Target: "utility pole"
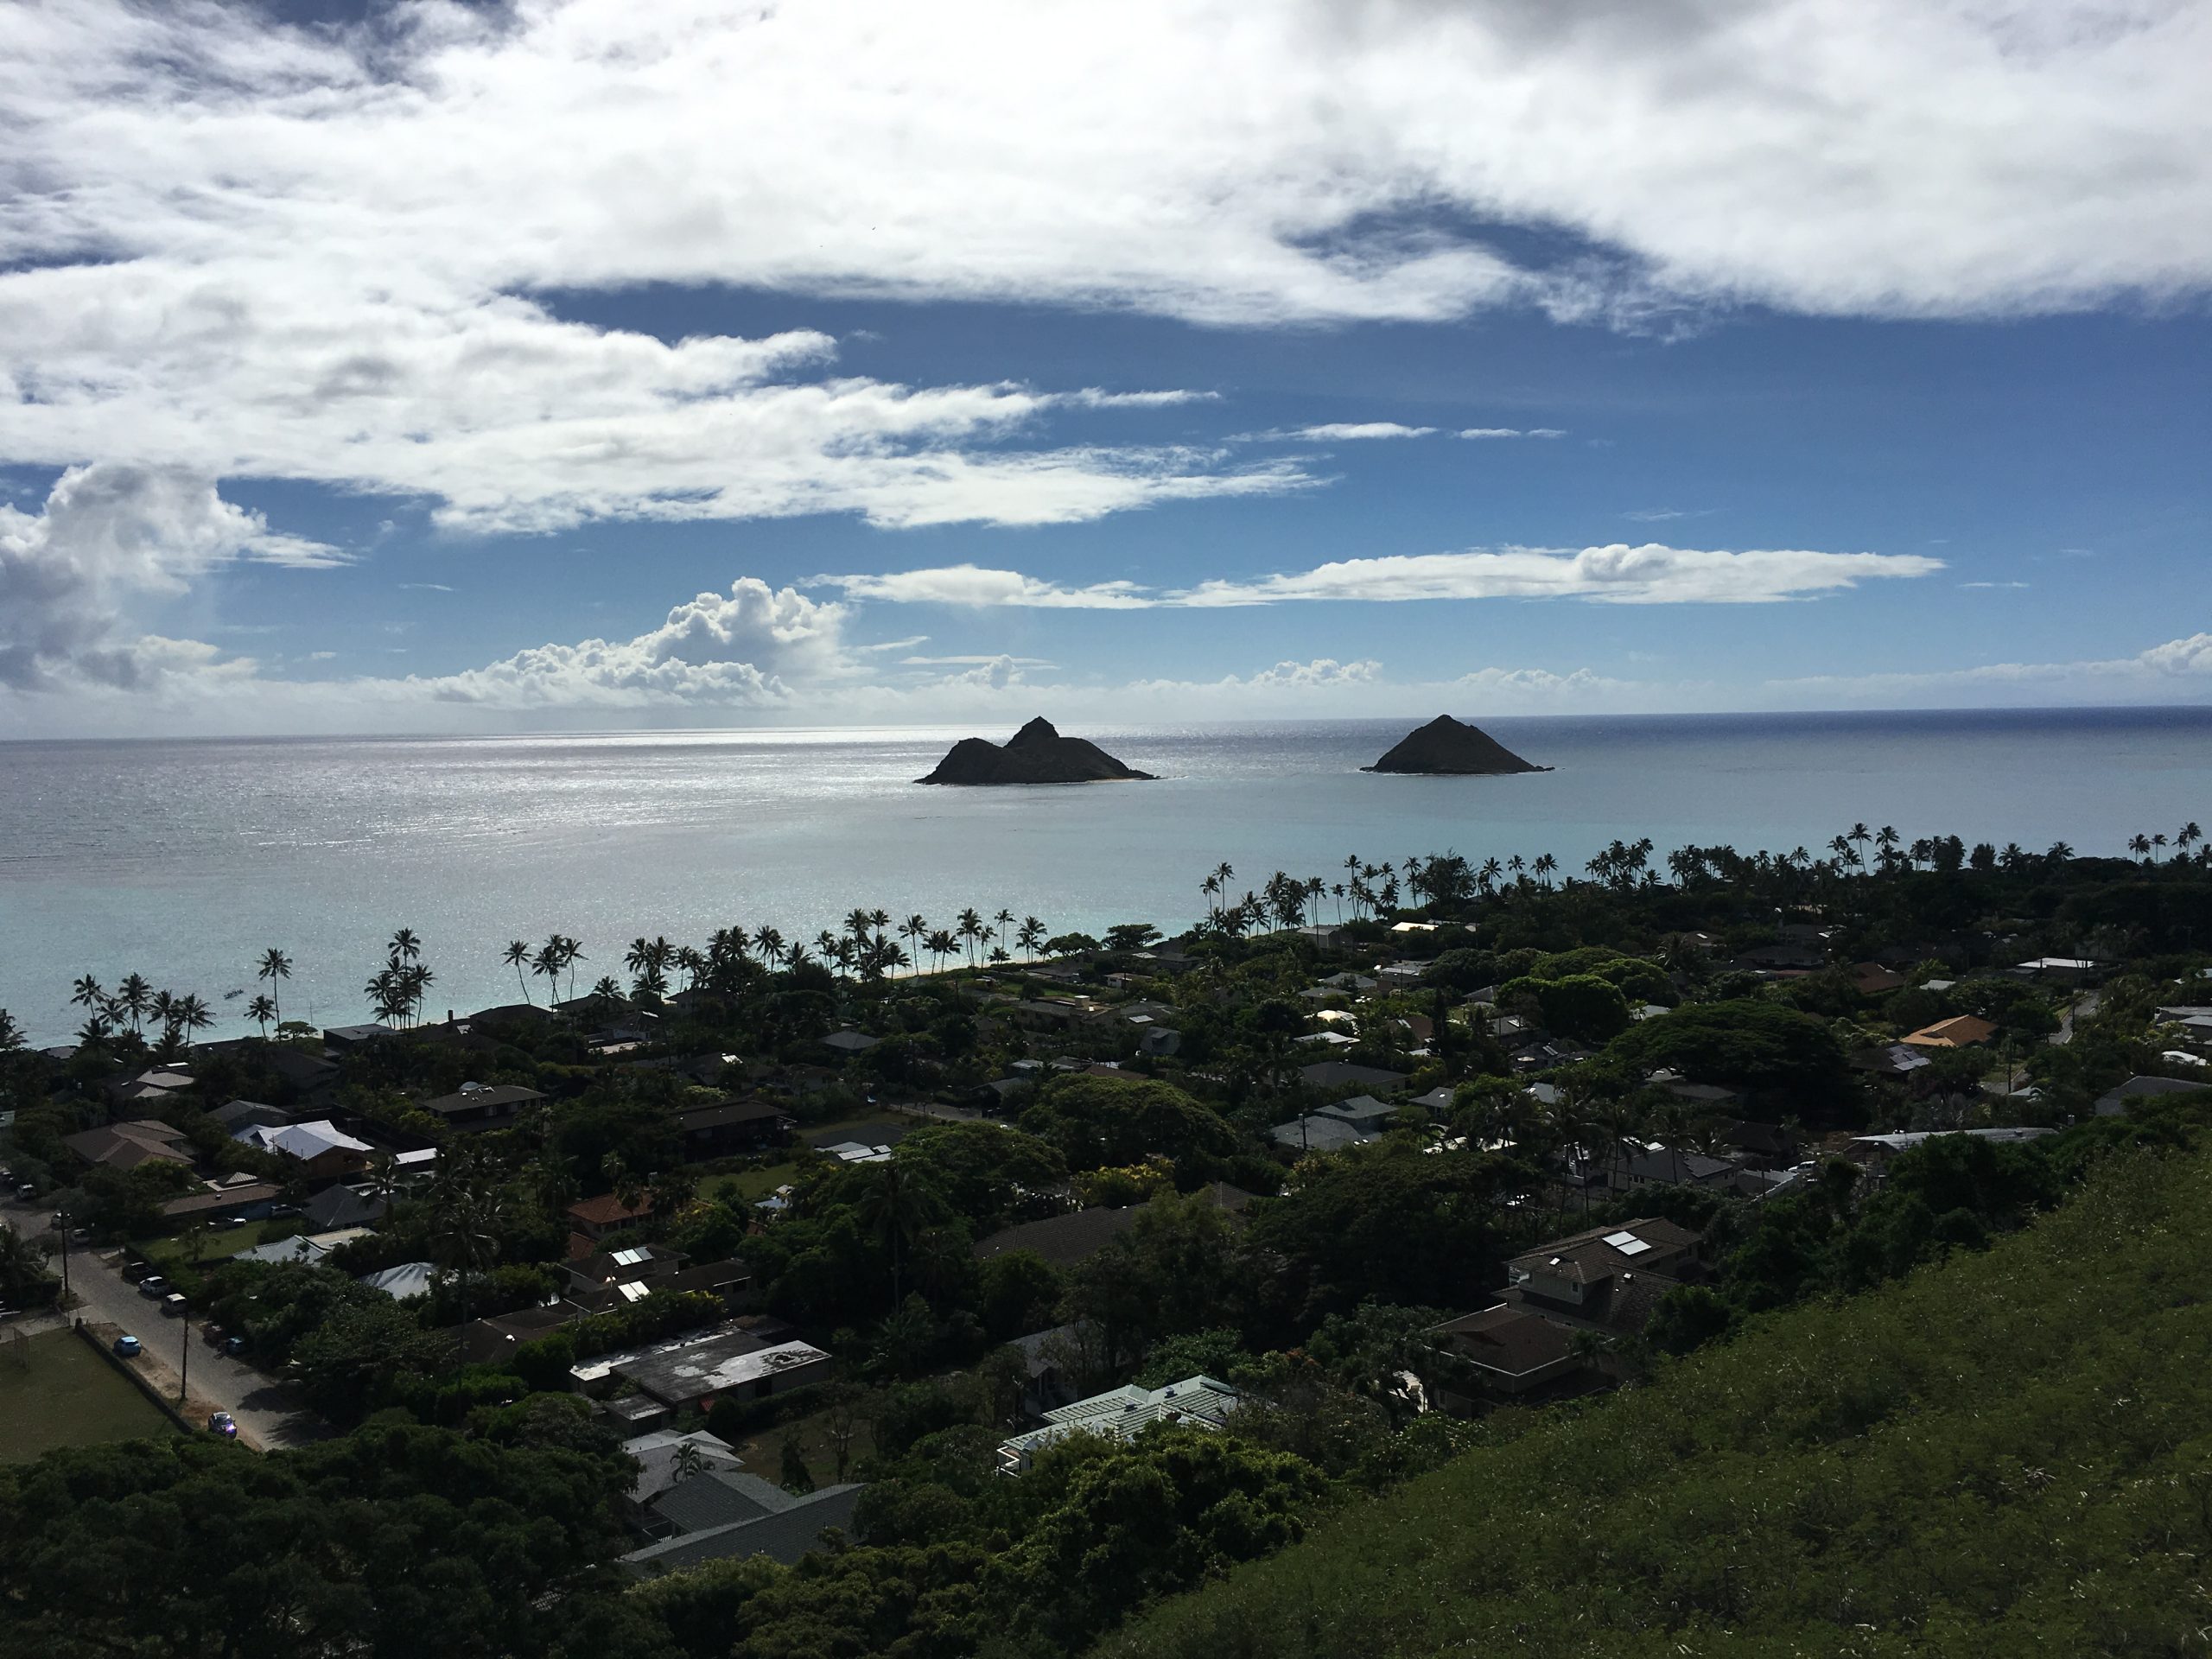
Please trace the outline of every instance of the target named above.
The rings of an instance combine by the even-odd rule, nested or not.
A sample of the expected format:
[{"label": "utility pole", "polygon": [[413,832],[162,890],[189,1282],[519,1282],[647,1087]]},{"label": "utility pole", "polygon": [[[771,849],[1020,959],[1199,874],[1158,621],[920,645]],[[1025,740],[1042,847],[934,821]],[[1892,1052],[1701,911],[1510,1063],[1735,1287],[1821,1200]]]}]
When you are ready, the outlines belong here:
[{"label": "utility pole", "polygon": [[66,1310],[71,1298],[69,1258],[68,1215],[66,1211],[59,1211],[63,1288],[63,1306]]},{"label": "utility pole", "polygon": [[180,1314],[180,1324],[181,1331],[179,1402],[181,1407],[187,1398],[188,1388],[188,1366],[191,1334],[188,1313]]}]

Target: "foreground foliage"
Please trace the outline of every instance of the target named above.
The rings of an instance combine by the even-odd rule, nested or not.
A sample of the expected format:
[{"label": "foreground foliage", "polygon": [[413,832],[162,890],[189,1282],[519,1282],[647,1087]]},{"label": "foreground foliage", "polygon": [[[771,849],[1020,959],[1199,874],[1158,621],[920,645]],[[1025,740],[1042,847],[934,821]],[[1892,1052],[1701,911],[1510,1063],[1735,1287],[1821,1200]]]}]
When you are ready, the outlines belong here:
[{"label": "foreground foliage", "polygon": [[1662,1369],[1652,1383],[1577,1414],[1492,1421],[1493,1442],[1227,1581],[1166,1605],[1103,1649],[1128,1656],[1412,1655],[1454,1650],[1529,1656],[2177,1654],[2201,1650],[2212,1606],[2200,1567],[2212,1541],[2211,1214],[2202,1203],[2212,1157],[2145,1151],[2110,1158],[2074,1199],[2016,1237],[1849,1300],[1821,1302],[1755,1320],[1738,1339]]}]

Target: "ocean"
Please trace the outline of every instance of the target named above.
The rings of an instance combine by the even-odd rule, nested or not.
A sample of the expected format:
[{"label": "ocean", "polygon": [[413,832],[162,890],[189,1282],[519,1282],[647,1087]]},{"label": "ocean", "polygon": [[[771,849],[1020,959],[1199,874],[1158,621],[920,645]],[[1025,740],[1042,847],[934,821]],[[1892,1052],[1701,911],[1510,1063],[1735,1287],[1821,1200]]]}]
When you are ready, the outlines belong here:
[{"label": "ocean", "polygon": [[1452,849],[1475,861],[1550,853],[1572,872],[1611,838],[1817,851],[1857,821],[1900,830],[2117,855],[2128,836],[2212,819],[2212,709],[1483,719],[1484,729],[1551,772],[1476,779],[1387,777],[1359,772],[1417,720],[1082,729],[1159,782],[1020,790],[956,790],[913,785],[963,730],[761,731],[414,739],[0,743],[0,1001],[40,1044],[65,1041],[84,1016],[67,1003],[71,982],[88,972],[111,988],[127,972],[212,1004],[219,1036],[244,1032],[256,960],[271,944],[294,958],[283,1009],[325,1026],[368,1018],[365,986],[395,928],[413,927],[436,975],[431,1014],[518,998],[502,947],[560,931],[583,942],[577,984],[621,969],[622,951],[640,933],[695,944],[733,923],[807,940],[858,906],[946,924],[963,908],[1037,915],[1055,932],[1147,919],[1171,930],[1203,914],[1202,879],[1225,861],[1239,895],[1277,869],[1339,880],[1348,855],[1372,862]]}]

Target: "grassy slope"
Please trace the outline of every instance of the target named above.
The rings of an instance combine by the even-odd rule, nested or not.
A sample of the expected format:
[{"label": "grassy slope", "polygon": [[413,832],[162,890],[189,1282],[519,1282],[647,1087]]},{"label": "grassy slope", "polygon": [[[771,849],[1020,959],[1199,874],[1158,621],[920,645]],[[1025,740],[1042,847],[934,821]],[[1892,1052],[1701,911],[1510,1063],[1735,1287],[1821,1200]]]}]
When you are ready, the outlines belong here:
[{"label": "grassy slope", "polygon": [[1219,1659],[1354,1655],[1610,1656],[2172,1654],[2204,1652],[2212,1618],[2212,1157],[2127,1156],[2031,1231],[1851,1301],[1792,1310],[1631,1391],[1573,1414],[1544,1417],[1381,1501],[1339,1515],[1294,1549],[1157,1610],[1105,1644],[1104,1653]]}]

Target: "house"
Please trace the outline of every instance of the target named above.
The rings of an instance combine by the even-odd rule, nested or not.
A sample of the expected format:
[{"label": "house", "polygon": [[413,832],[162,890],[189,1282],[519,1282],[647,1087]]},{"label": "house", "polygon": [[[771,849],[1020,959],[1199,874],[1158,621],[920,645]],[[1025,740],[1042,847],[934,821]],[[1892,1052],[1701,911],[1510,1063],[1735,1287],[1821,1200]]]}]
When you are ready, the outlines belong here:
[{"label": "house", "polygon": [[429,1294],[437,1276],[435,1265],[428,1262],[412,1262],[359,1276],[358,1282],[385,1294],[396,1300],[404,1300]]},{"label": "house", "polygon": [[695,1463],[697,1472],[717,1469],[734,1471],[741,1466],[736,1450],[718,1437],[704,1431],[683,1433],[663,1430],[624,1440],[621,1450],[642,1466],[629,1492],[630,1503],[641,1509],[687,1478],[683,1465]]},{"label": "house", "polygon": [[1307,1086],[1321,1090],[1358,1089],[1392,1090],[1407,1081],[1407,1074],[1385,1069],[1329,1059],[1300,1067],[1300,1075]]},{"label": "house", "polygon": [[1902,1038],[1904,1046],[1926,1049],[1955,1049],[1985,1044],[1996,1035],[1998,1027],[1987,1020],[1971,1015],[1961,1015],[1937,1022]]},{"label": "house", "polygon": [[2014,976],[2045,979],[2069,984],[2092,982],[2103,972],[2103,964],[2090,959],[2055,957],[2043,957],[2019,963],[2011,971]]},{"label": "house", "polygon": [[1155,1027],[1141,1032],[1139,1039],[1139,1052],[1146,1056],[1154,1058],[1172,1058],[1179,1052],[1182,1039],[1180,1031],[1173,1027]]},{"label": "house", "polygon": [[798,1497],[761,1478],[734,1469],[710,1468],[678,1482],[647,1506],[648,1528],[671,1535],[619,1558],[625,1567],[642,1578],[684,1570],[713,1561],[766,1556],[786,1566],[795,1566],[809,1553],[820,1548],[824,1531],[849,1532],[862,1484],[845,1482]]},{"label": "house", "polygon": [[1455,1097],[1455,1090],[1451,1085],[1441,1085],[1414,1099],[1412,1103],[1435,1116],[1440,1117],[1451,1111]]},{"label": "house", "polygon": [[2094,1114],[2101,1117],[2126,1114],[2133,1102],[2153,1096],[2196,1092],[2211,1086],[2201,1080],[2147,1076],[2134,1076],[2099,1098],[2094,1104]]},{"label": "house", "polygon": [[1072,1433],[1085,1432],[1126,1442],[1155,1424],[1183,1424],[1211,1429],[1220,1427],[1239,1402],[1238,1392],[1225,1383],[1200,1374],[1154,1390],[1130,1384],[1045,1413],[1045,1427],[1011,1437],[999,1446],[999,1471],[1015,1476],[1028,1471],[1037,1451]]},{"label": "house", "polygon": [[320,1262],[340,1246],[367,1235],[365,1228],[351,1228],[316,1235],[292,1236],[238,1251],[230,1258],[235,1261],[272,1263],[290,1262],[311,1265]]},{"label": "house", "polygon": [[381,1022],[324,1028],[321,1034],[324,1043],[329,1049],[344,1052],[362,1048],[372,1043],[390,1039],[398,1034],[394,1027]]},{"label": "house", "polygon": [[1016,1338],[1008,1344],[1023,1354],[1029,1378],[1022,1397],[1022,1412],[1029,1417],[1042,1417],[1047,1411],[1071,1402],[1075,1396],[1068,1382],[1068,1368],[1081,1366],[1084,1339],[1084,1329],[1071,1323]]},{"label": "house", "polygon": [[626,1358],[611,1367],[613,1374],[639,1391],[673,1408],[697,1406],[723,1394],[737,1399],[760,1399],[829,1379],[832,1364],[830,1354],[804,1342],[795,1340],[772,1344],[741,1329]]},{"label": "house", "polygon": [[229,1135],[240,1129],[256,1127],[280,1127],[295,1122],[298,1115],[289,1109],[244,1099],[235,1099],[208,1113],[208,1116]]},{"label": "house", "polygon": [[195,1222],[210,1219],[232,1219],[240,1222],[266,1219],[283,1192],[278,1185],[238,1173],[200,1190],[168,1200],[160,1207],[162,1216],[175,1222]]},{"label": "house", "polygon": [[319,1102],[335,1090],[340,1075],[340,1067],[320,1054],[287,1040],[264,1045],[257,1058],[263,1065],[308,1101]]},{"label": "house", "polygon": [[1008,1227],[979,1240],[973,1247],[973,1257],[981,1263],[1013,1250],[1030,1250],[1057,1267],[1070,1268],[1092,1257],[1136,1221],[1138,1207],[1110,1208],[1100,1206]]},{"label": "house", "polygon": [[1728,1160],[1694,1152],[1672,1149],[1649,1149],[1631,1154],[1615,1167],[1615,1186],[1625,1192],[1649,1185],[1683,1185],[1716,1187],[1724,1185],[1735,1168]]},{"label": "house", "polygon": [[1694,1255],[1700,1236],[1671,1222],[1648,1217],[1617,1226],[1600,1226],[1541,1245],[1509,1262],[1510,1300],[1529,1311],[1568,1325],[1626,1334],[1639,1333],[1657,1300],[1675,1285],[1700,1271]]},{"label": "house", "polygon": [[1854,1069],[1893,1079],[1901,1078],[1933,1063],[1929,1056],[1901,1043],[1881,1047],[1872,1047],[1855,1050],[1849,1056],[1848,1063]]},{"label": "house", "polygon": [[607,1193],[569,1205],[565,1213],[574,1231],[587,1239],[595,1241],[650,1217],[654,1212],[651,1195],[642,1196],[636,1205],[626,1204],[613,1193]]},{"label": "house", "polygon": [[1815,941],[1784,939],[1754,946],[1733,959],[1729,965],[1732,969],[1776,975],[1800,975],[1816,971],[1826,965],[1826,955]]},{"label": "house", "polygon": [[2008,1145],[2056,1134],[2053,1128],[2040,1127],[2006,1127],[1906,1132],[1853,1136],[1844,1155],[1878,1175],[1896,1156],[1942,1135],[1961,1135]]},{"label": "house", "polygon": [[705,1161],[728,1156],[744,1155],[788,1143],[797,1120],[772,1103],[756,1099],[680,1109],[676,1115],[677,1128],[683,1141],[685,1161]]},{"label": "house", "polygon": [[1756,1167],[1785,1168],[1796,1164],[1800,1159],[1800,1141],[1796,1134],[1784,1126],[1750,1121],[1738,1121],[1724,1126],[1718,1133],[1718,1142],[1735,1154],[1739,1162]]},{"label": "house", "polygon": [[280,1154],[300,1163],[308,1180],[335,1180],[365,1171],[372,1149],[367,1143],[343,1133],[327,1119],[277,1127],[251,1126],[233,1133],[232,1140],[267,1154]]},{"label": "house", "polygon": [[693,1266],[686,1253],[657,1245],[639,1245],[592,1255],[565,1263],[569,1299],[588,1313],[607,1311],[640,1300],[657,1291],[708,1293],[719,1296],[727,1303],[734,1302],[751,1284],[751,1272],[742,1263],[727,1259]]},{"label": "house", "polygon": [[1740,1090],[1723,1085],[1681,1081],[1669,1081],[1662,1085],[1669,1095],[1694,1107],[1712,1110],[1730,1105],[1741,1098]]},{"label": "house", "polygon": [[[1516,1397],[1587,1370],[1592,1361],[1575,1329],[1502,1301],[1490,1307],[1431,1326],[1423,1335],[1444,1362],[1439,1368],[1439,1403],[1463,1408],[1473,1403],[1471,1392]],[[1463,1382],[1472,1384],[1472,1390],[1452,1387]]]},{"label": "house", "polygon": [[510,1127],[522,1107],[544,1100],[542,1091],[516,1084],[486,1085],[474,1082],[463,1084],[456,1093],[419,1103],[420,1109],[440,1118],[449,1131],[470,1133]]},{"label": "house", "polygon": [[848,1029],[830,1033],[820,1039],[821,1044],[842,1056],[852,1057],[865,1053],[880,1046],[882,1039],[857,1031]]},{"label": "house", "polygon": [[166,1163],[188,1166],[194,1162],[194,1152],[188,1137],[170,1125],[154,1120],[130,1120],[64,1136],[61,1144],[90,1164],[118,1170],[133,1169],[149,1163]]},{"label": "house", "polygon": [[1376,1133],[1363,1130],[1345,1120],[1314,1113],[1274,1126],[1268,1132],[1269,1137],[1277,1146],[1301,1154],[1312,1152],[1332,1152],[1380,1139]]},{"label": "house", "polygon": [[327,1231],[343,1228],[359,1229],[372,1226],[385,1218],[386,1201],[363,1188],[342,1185],[330,1185],[310,1198],[301,1212],[303,1224],[312,1231]]},{"label": "house", "polygon": [[1864,962],[1853,965],[1851,973],[1853,987],[1860,995],[1870,997],[1884,995],[1904,988],[1908,982],[1904,975],[1875,962]]}]

